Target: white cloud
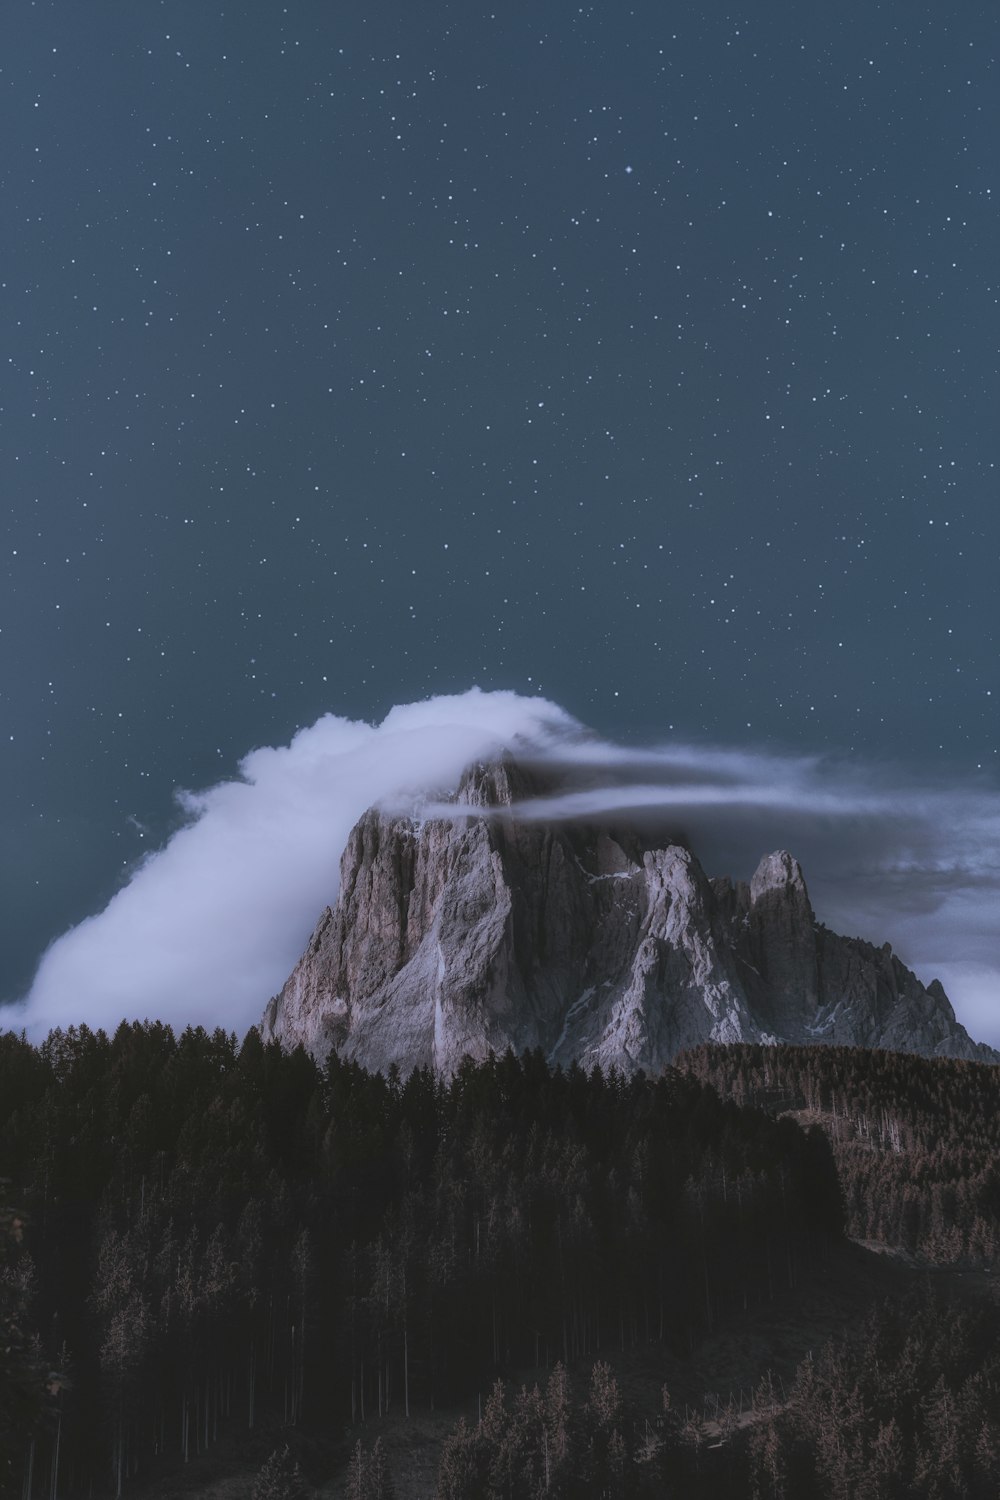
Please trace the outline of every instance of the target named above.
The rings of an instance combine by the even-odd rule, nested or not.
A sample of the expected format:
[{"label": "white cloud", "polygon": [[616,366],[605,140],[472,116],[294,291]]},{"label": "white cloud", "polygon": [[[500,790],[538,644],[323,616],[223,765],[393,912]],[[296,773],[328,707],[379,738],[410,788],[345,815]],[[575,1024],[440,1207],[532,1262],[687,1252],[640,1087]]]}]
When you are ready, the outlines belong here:
[{"label": "white cloud", "polygon": [[180,798],[192,821],[139,867],[104,911],[63,935],[45,954],[18,1021],[36,1035],[81,1020],[111,1028],[125,1015],[246,1029],[288,975],[323,907],[335,897],[340,855],[354,821],[374,802],[409,802],[453,788],[466,764],[508,747],[551,765],[565,791],[523,808],[524,815],[649,820],[687,836],[708,871],[747,878],[764,851],[787,846],[802,862],[818,916],[836,930],[892,945],[926,981],[938,974],[971,1034],[1000,1045],[1000,795],[991,787],[917,784],[890,767],[754,751],[671,745],[642,749],[602,743],[557,706],[542,699],[475,691],[395,708],[378,727],[326,715],[284,747],[253,750],[241,763],[241,778]]},{"label": "white cloud", "polygon": [[156,1018],[176,1024],[198,1023],[242,1030],[259,1019],[265,1001],[283,984],[322,909],[336,894],[339,858],[353,823],[373,802],[429,789],[442,793],[457,783],[465,764],[520,742],[543,747],[574,732],[575,723],[554,704],[513,694],[472,692],[393,709],[379,727],[328,716],[298,733],[287,747],[255,749],[241,761],[241,778],[179,797],[192,822],[174,835],[164,849],[146,858],[103,911],[64,934],[45,952],[17,1023],[36,1035],[77,1022],[114,1027],[122,1017]]}]

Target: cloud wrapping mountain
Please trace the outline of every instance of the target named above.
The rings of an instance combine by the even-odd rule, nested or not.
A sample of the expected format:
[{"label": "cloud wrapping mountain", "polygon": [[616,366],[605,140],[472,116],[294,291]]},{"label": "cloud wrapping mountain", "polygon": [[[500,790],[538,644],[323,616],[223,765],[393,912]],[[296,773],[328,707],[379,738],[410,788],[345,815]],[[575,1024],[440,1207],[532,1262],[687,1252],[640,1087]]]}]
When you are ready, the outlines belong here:
[{"label": "cloud wrapping mountain", "polygon": [[162,850],[145,858],[105,909],[60,937],[43,956],[28,996],[7,1020],[35,1035],[80,1021],[112,1027],[124,1016],[245,1029],[288,976],[320,912],[336,895],[339,859],[353,824],[370,805],[381,803],[434,812],[436,799],[455,787],[466,764],[508,747],[557,771],[565,792],[524,806],[524,817],[656,819],[690,841],[707,870],[747,878],[764,850],[791,848],[807,871],[817,916],[837,930],[892,944],[924,980],[939,976],[973,1037],[1000,1043],[1000,795],[991,785],[952,787],[904,780],[893,766],[671,744],[647,749],[610,744],[590,734],[564,710],[545,699],[475,691],[395,708],[378,727],[327,715],[282,747],[255,749],[240,763],[240,776],[200,792],[177,794],[188,820]]}]

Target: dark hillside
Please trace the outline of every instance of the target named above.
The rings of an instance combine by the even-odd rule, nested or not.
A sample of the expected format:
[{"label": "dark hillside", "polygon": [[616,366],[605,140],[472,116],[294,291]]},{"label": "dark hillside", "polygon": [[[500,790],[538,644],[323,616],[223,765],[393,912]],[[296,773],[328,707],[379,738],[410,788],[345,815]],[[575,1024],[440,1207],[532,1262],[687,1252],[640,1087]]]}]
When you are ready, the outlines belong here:
[{"label": "dark hillside", "polygon": [[949,1059],[928,1059],[904,1053],[833,1047],[767,1047],[742,1045],[701,1047],[678,1060],[683,1071],[718,1090],[722,1097],[823,1127],[832,1143],[845,1203],[847,1232],[857,1239],[898,1249],[931,1264],[990,1266],[1000,1258],[1000,1069],[986,1064]]},{"label": "dark hillside", "polygon": [[44,1417],[19,1437],[22,1467],[48,1495],[117,1494],[191,1462],[222,1439],[272,1423],[316,1438],[314,1479],[346,1452],[341,1434],[358,1423],[461,1401],[515,1368],[591,1364],[605,1351],[655,1343],[679,1356],[735,1315],[770,1301],[840,1240],[843,1215],[831,1153],[824,1133],[719,1098],[714,1089],[674,1069],[658,1080],[549,1069],[539,1054],[464,1066],[447,1086],[420,1071],[404,1082],[332,1060],[323,1073],[303,1054],[216,1032],[123,1024],[113,1037],[83,1027],[54,1035],[38,1050],[11,1034],[0,1038],[0,1164],[28,1226],[8,1268],[49,1376]]}]

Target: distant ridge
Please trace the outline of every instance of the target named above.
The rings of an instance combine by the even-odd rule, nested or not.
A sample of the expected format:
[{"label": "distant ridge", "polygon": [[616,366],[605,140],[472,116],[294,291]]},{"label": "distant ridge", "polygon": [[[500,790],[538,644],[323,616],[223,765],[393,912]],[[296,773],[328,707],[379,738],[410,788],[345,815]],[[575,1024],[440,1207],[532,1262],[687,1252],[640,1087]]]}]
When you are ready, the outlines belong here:
[{"label": "distant ridge", "polygon": [[657,1072],[681,1051],[707,1041],[829,1043],[1000,1062],[1000,1053],[969,1038],[938,981],[925,987],[889,949],[834,934],[816,921],[799,863],[783,849],[763,857],[750,884],[706,877],[694,854],[683,845],[600,824],[545,823],[511,811],[548,788],[507,753],[497,761],[468,768],[452,800],[455,814],[422,821],[369,808],[353,829],[342,857],[340,894],[322,915],[305,952],[262,1018],[264,1036],[303,1046],[321,1062],[334,1050],[372,1069],[429,1067],[441,1075],[454,1073],[463,1057],[540,1048],[552,1063]]}]

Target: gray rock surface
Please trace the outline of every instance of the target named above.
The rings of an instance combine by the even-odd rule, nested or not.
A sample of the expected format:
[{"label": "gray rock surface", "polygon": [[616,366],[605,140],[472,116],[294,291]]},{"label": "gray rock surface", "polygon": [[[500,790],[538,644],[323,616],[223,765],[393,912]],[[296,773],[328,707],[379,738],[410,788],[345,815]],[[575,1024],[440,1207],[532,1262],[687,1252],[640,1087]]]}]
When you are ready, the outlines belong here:
[{"label": "gray rock surface", "polygon": [[707,1040],[827,1042],[1000,1062],[1000,1054],[970,1040],[938,983],[926,987],[885,947],[838,936],[817,924],[798,862],[783,850],[763,857],[750,885],[707,879],[692,852],[676,843],[658,849],[632,831],[539,822],[513,816],[510,809],[539,790],[528,773],[506,756],[498,763],[470,768],[453,799],[454,814],[423,822],[370,809],[355,826],[342,857],[340,895],[321,917],[307,949],[262,1020],[263,1035],[293,1046],[300,1042],[321,1062],[334,1050],[372,1069],[424,1067],[450,1075],[465,1057],[537,1047],[554,1063],[657,1072],[682,1050]]}]

